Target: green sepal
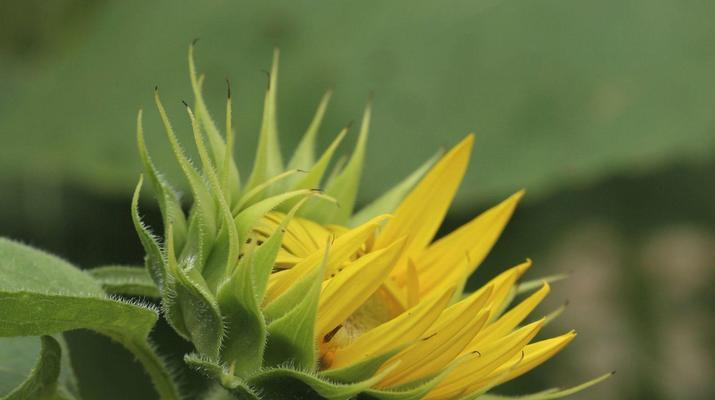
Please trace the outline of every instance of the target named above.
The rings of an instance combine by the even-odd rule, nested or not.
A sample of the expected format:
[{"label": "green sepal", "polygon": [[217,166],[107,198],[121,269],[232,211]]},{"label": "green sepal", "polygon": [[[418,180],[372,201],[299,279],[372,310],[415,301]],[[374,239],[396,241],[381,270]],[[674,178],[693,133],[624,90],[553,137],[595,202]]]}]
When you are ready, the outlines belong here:
[{"label": "green sepal", "polygon": [[337,177],[342,171],[347,163],[348,159],[348,155],[342,155],[338,157],[332,169],[325,180],[323,184],[324,187],[330,186],[334,182]]},{"label": "green sepal", "polygon": [[296,149],[288,165],[287,169],[300,169],[307,170],[311,168],[315,162],[315,156],[316,138],[326,111],[329,102],[332,95],[332,91],[328,91],[323,96],[319,104],[312,120]]},{"label": "green sepal", "polygon": [[[162,305],[166,319],[179,334],[190,340],[200,353],[212,358],[218,358],[224,331],[224,327],[221,314],[217,303],[213,295],[208,291],[205,281],[195,266],[190,264],[191,260],[185,260],[181,266],[177,263],[171,234],[167,238],[166,256],[168,268],[167,280],[162,296]],[[171,225],[168,231],[172,232]]]},{"label": "green sepal", "polygon": [[301,189],[272,196],[258,202],[244,209],[236,216],[234,220],[240,243],[245,243],[249,233],[253,228],[260,218],[284,202],[300,196],[306,196],[312,193],[317,193],[309,189]]},{"label": "green sepal", "polygon": [[554,274],[548,276],[519,283],[516,287],[516,291],[515,295],[526,293],[542,287],[544,283],[549,283],[549,284],[563,280],[568,278],[570,274]]},{"label": "green sepal", "polygon": [[353,384],[342,384],[321,378],[312,373],[290,368],[279,367],[269,369],[255,376],[248,379],[248,383],[260,391],[266,399],[277,400],[320,400],[324,399],[335,400],[344,400],[351,399],[379,381],[383,377],[377,376]]},{"label": "green sepal", "polygon": [[233,206],[232,211],[233,214],[237,214],[246,208],[264,199],[265,199],[265,193],[267,189],[276,186],[281,186],[292,177],[300,173],[306,173],[302,170],[294,169],[285,171],[264,181],[260,184],[248,191],[244,192],[238,202]]},{"label": "green sepal", "polygon": [[309,292],[313,286],[315,281],[319,279],[317,274],[322,273],[322,268],[315,268],[317,269],[300,280],[291,285],[287,290],[269,303],[263,307],[263,313],[267,321],[272,322],[281,318],[291,311],[305,296]]},{"label": "green sepal", "polygon": [[186,218],[182,209],[179,196],[176,192],[157,170],[148,152],[145,141],[142,120],[143,111],[139,110],[137,117],[137,145],[140,158],[143,165],[143,169],[152,187],[162,215],[162,220],[166,236],[166,227],[173,224],[174,230],[174,240],[177,247],[182,248],[186,239],[187,229],[187,225]]},{"label": "green sepal", "polygon": [[190,118],[196,146],[203,166],[203,170],[213,191],[216,202],[221,216],[221,224],[211,251],[202,270],[202,274],[207,283],[210,292],[215,292],[219,284],[233,268],[238,260],[239,250],[239,238],[227,199],[223,192],[222,184],[208,153],[198,122],[191,109],[187,105],[187,113]]},{"label": "green sepal", "polygon": [[260,310],[256,296],[252,271],[255,266],[256,250],[253,246],[247,250],[240,261],[234,273],[219,286],[217,297],[223,313],[227,334],[221,354],[221,359],[233,366],[236,375],[244,377],[261,368],[266,340],[266,325],[264,317]]},{"label": "green sepal", "polygon": [[544,326],[548,325],[562,314],[566,309],[568,305],[568,301],[557,307],[557,308],[549,313],[544,317]]},{"label": "green sepal", "polygon": [[[219,230],[215,238],[215,242],[201,271],[202,276],[207,288],[211,292],[215,292],[220,284],[224,280],[226,275],[235,265],[237,258],[238,252],[235,252],[236,256],[233,256],[234,250],[232,250],[232,246],[238,247],[238,243],[232,243],[229,239],[229,233],[227,228],[227,224],[224,223]],[[234,261],[229,261],[230,258]]]},{"label": "green sepal", "polygon": [[198,268],[202,269],[213,245],[217,231],[217,204],[206,183],[194,166],[190,162],[176,136],[160,99],[158,89],[155,92],[155,102],[159,111],[166,133],[176,159],[190,186],[194,202],[190,212],[187,239],[180,258],[198,258],[193,264]]},{"label": "green sepal", "polygon": [[264,359],[264,365],[273,366],[288,362],[305,369],[313,370],[317,364],[317,347],[315,337],[315,323],[317,314],[320,291],[323,278],[323,268],[320,268],[304,279],[311,279],[311,284],[303,294],[303,298],[289,311],[279,318],[272,321],[268,326],[268,342]]},{"label": "green sepal", "polygon": [[410,344],[405,344],[389,351],[356,363],[339,368],[320,371],[319,375],[324,378],[334,381],[344,383],[353,383],[367,379],[375,375],[380,367],[393,356],[402,350]]},{"label": "green sepal", "polygon": [[348,226],[353,227],[357,226],[379,215],[392,213],[417,183],[442,155],[443,151],[440,151],[396,185],[376,199],[362,208],[351,217]]},{"label": "green sepal", "polygon": [[320,293],[325,268],[330,250],[330,245],[328,245],[320,267],[311,272],[293,287],[301,287],[305,289],[298,293],[290,293],[291,289],[281,297],[288,295],[293,298],[293,306],[279,317],[272,320],[268,326],[268,341],[264,361],[264,366],[276,366],[287,362],[302,369],[313,370],[317,367],[317,346],[315,338],[315,323],[317,315]]},{"label": "green sepal", "polygon": [[[309,189],[318,188],[332,158],[339,145],[347,133],[347,129],[343,129],[325,151],[317,162],[311,167],[309,171],[298,179],[289,190]],[[280,206],[278,210],[286,211],[293,207],[299,200],[295,199],[287,201]]]},{"label": "green sepal", "polygon": [[59,343],[51,336],[41,336],[41,348],[40,355],[35,366],[28,377],[23,383],[4,398],[6,400],[46,400],[75,399],[73,396],[61,388],[58,384],[58,379],[60,375],[62,350]]},{"label": "green sepal", "polygon": [[145,266],[155,284],[160,290],[163,288],[167,272],[164,258],[157,239],[147,226],[143,222],[139,214],[138,205],[139,197],[143,182],[143,177],[141,174],[134,192],[131,205],[131,214],[133,223],[141,243],[145,251]]},{"label": "green sepal", "polygon": [[273,269],[277,255],[280,249],[287,224],[295,212],[292,211],[286,215],[279,226],[264,243],[260,245],[255,249],[253,257],[253,263],[251,267],[251,275],[256,302],[260,305],[263,301],[266,291],[269,279]]},{"label": "green sepal", "polygon": [[[263,398],[251,387],[243,379],[232,374],[227,367],[214,360],[198,354],[192,353],[184,356],[184,360],[187,365],[209,378],[214,379],[225,389],[231,394],[232,398],[243,400],[259,400]],[[218,397],[222,399],[227,397]]]},{"label": "green sepal", "polygon": [[246,190],[250,190],[270,178],[277,175],[283,171],[282,160],[279,143],[277,127],[276,106],[279,51],[275,48],[274,55],[273,64],[269,78],[268,88],[265,96],[262,123],[259,135],[258,147],[256,151],[256,157],[250,177],[246,186]]},{"label": "green sepal", "polygon": [[[232,150],[223,139],[214,121],[211,117],[202,95],[203,83],[203,74],[200,79],[197,74],[194,57],[194,52],[195,46],[193,43],[189,48],[188,58],[190,73],[190,77],[194,98],[194,107],[196,111],[196,119],[204,129],[207,134],[211,151],[211,155],[214,163],[222,176],[225,176],[226,187],[224,188],[230,205],[230,199],[237,199],[240,193],[240,176],[238,168],[232,159]],[[231,126],[227,126],[226,136],[233,133],[228,131]],[[230,101],[230,90],[228,97]],[[226,118],[230,118],[229,114]]]},{"label": "green sepal", "polygon": [[161,297],[160,292],[146,268],[131,266],[101,266],[86,271],[99,282],[104,290],[109,293],[130,296],[136,296],[156,298]]},{"label": "green sepal", "polygon": [[244,376],[255,371],[262,366],[267,333],[265,319],[260,307],[274,263],[282,241],[285,227],[299,205],[284,218],[280,225],[262,245],[249,247],[240,262],[234,274],[218,290],[218,301],[223,314],[227,329],[222,356],[223,361],[234,363],[235,373],[240,376]]},{"label": "green sepal", "polygon": [[368,103],[364,113],[362,122],[356,146],[350,159],[340,173],[326,185],[325,193],[336,200],[339,207],[330,208],[315,204],[310,207],[306,207],[305,212],[301,214],[319,223],[324,224],[333,224],[346,225],[353,211],[361,178],[366,148],[371,115],[371,105]]},{"label": "green sepal", "polygon": [[[462,358],[455,361],[448,367],[433,376],[405,384],[385,389],[366,389],[357,399],[398,400],[417,400],[421,399],[428,393],[455,369],[461,365],[465,358]],[[399,364],[394,366],[399,369]]]},{"label": "green sepal", "polygon": [[515,396],[506,396],[491,394],[476,394],[476,397],[472,396],[467,396],[459,400],[472,400],[476,399],[483,400],[548,400],[559,399],[580,392],[606,380],[615,374],[615,372],[611,372],[595,378],[582,384],[566,389],[555,388],[532,394]]},{"label": "green sepal", "polygon": [[[517,296],[541,288],[546,283],[558,282],[558,281],[569,278],[567,274],[555,274],[539,279],[527,281],[512,287],[509,291],[506,297],[501,304],[495,311],[492,317],[492,320],[499,318],[509,307]],[[465,296],[461,295],[459,296],[462,298]]]}]

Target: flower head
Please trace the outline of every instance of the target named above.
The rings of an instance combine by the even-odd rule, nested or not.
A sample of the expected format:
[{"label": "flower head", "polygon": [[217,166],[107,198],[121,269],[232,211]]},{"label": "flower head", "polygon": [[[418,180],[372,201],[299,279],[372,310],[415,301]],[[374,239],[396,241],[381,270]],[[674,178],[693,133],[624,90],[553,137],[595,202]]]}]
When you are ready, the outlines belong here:
[{"label": "flower head", "polygon": [[[533,341],[544,325],[555,315],[524,322],[549,291],[548,281],[517,284],[532,262],[528,260],[507,270],[473,293],[463,293],[465,283],[489,252],[509,220],[523,192],[518,192],[437,241],[435,237],[467,167],[474,139],[471,134],[441,157],[435,157],[385,194],[355,213],[354,208],[364,159],[371,109],[366,108],[353,154],[328,172],[335,152],[349,129],[343,129],[320,156],[314,154],[315,140],[331,94],[325,96],[295,153],[285,165],[279,147],[276,119],[277,51],[265,99],[264,113],[254,165],[244,184],[234,161],[230,92],[227,103],[224,136],[209,114],[201,94],[203,78],[196,75],[192,48],[188,57],[195,104],[186,107],[202,168],[191,163],[178,141],[156,90],[156,101],[169,142],[189,185],[193,202],[187,216],[177,194],[154,167],[145,146],[140,113],[138,120],[138,143],[146,175],[153,188],[164,219],[164,245],[141,222],[137,208],[140,181],[133,204],[134,221],[147,254],[146,265],[162,294],[163,313],[176,332],[194,344],[196,351],[184,359],[190,365],[207,373],[235,394],[252,398],[339,398],[442,399],[475,398],[543,363],[576,337],[573,331],[545,340]],[[573,391],[555,391],[547,398],[555,398]],[[513,307],[516,295],[530,293]]]}]

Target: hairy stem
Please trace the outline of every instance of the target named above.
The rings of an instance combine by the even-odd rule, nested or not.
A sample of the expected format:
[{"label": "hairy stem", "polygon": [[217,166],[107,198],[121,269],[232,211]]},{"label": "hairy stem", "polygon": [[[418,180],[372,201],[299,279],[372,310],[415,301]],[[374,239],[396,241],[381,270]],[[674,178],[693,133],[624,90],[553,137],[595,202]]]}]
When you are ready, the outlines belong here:
[{"label": "hairy stem", "polygon": [[165,363],[154,350],[150,343],[146,340],[140,341],[141,340],[123,338],[118,340],[121,343],[133,354],[142,365],[149,376],[161,400],[180,400],[181,396],[177,385],[170,373]]}]

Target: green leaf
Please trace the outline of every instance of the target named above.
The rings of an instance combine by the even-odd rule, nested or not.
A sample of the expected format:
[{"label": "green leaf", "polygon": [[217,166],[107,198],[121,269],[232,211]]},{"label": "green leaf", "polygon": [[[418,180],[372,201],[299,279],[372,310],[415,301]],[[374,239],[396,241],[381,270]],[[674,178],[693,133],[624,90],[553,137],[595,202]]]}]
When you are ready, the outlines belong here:
[{"label": "green leaf", "polygon": [[416,170],[399,183],[389,190],[362,208],[350,218],[348,226],[355,227],[381,214],[388,214],[394,211],[400,203],[422,177],[442,155],[441,151],[425,162]]},{"label": "green leaf", "polygon": [[102,266],[86,271],[98,281],[106,292],[113,294],[159,298],[160,294],[159,290],[146,269],[142,267],[128,266]]},{"label": "green leaf", "polygon": [[[41,355],[41,339],[33,336],[25,336],[23,337],[6,337],[0,338],[0,398],[22,385],[32,371]],[[58,335],[56,339],[61,348],[63,354],[58,382],[58,387],[69,397],[77,393],[77,383],[71,366],[67,348],[62,337]]]},{"label": "green leaf", "polygon": [[108,299],[97,282],[91,277],[64,261],[48,254],[0,237],[0,313],[3,317],[3,322],[0,326],[0,337],[13,336],[31,336],[48,335],[76,329],[90,329],[108,336],[124,345],[143,365],[150,376],[161,399],[166,400],[179,398],[179,394],[171,376],[148,342],[148,334],[157,320],[157,312],[147,306]]},{"label": "green leaf", "polygon": [[4,398],[7,400],[68,400],[75,398],[57,383],[60,376],[62,353],[60,345],[52,336],[42,336],[40,356],[36,364],[31,373],[23,383]]},{"label": "green leaf", "polygon": [[40,348],[40,343],[37,337],[27,336],[22,337],[6,337],[0,338],[0,396],[4,396],[21,384],[31,371],[39,356]]}]

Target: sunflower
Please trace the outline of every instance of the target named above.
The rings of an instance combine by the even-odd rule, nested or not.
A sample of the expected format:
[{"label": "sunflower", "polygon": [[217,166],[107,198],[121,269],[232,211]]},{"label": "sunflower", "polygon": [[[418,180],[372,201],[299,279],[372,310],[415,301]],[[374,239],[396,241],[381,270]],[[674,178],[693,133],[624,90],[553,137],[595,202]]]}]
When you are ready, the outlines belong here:
[{"label": "sunflower", "polygon": [[[333,162],[334,154],[349,130],[346,126],[320,156],[314,153],[316,137],[331,95],[326,93],[296,151],[285,166],[280,150],[276,116],[278,54],[276,50],[265,101],[262,124],[253,169],[244,184],[233,157],[234,139],[229,88],[223,136],[208,111],[202,96],[203,77],[196,73],[192,45],[188,54],[194,105],[185,104],[198,152],[200,168],[191,162],[179,142],[156,89],[155,100],[171,147],[191,190],[192,204],[187,214],[177,193],[157,170],[145,146],[140,110],[137,127],[140,156],[164,218],[163,240],[153,234],[138,215],[138,199],[143,179],[136,188],[133,204],[133,218],[146,253],[146,266],[161,292],[163,314],[177,333],[194,345],[195,352],[185,355],[185,362],[216,381],[215,392],[250,399],[342,399],[353,398],[400,399],[459,399],[488,398],[493,387],[518,377],[549,359],[575,338],[574,330],[549,339],[533,341],[542,328],[560,312],[524,323],[549,292],[551,279],[518,283],[532,263],[528,259],[498,275],[473,293],[464,293],[465,284],[498,239],[524,192],[517,192],[441,239],[435,237],[466,170],[475,136],[470,134],[443,155],[437,155],[379,198],[353,213],[364,159],[371,108],[365,110],[355,148],[349,158]],[[551,389],[532,398],[560,398],[601,381],[605,376],[568,390]],[[512,307],[516,296],[529,294]]]}]

